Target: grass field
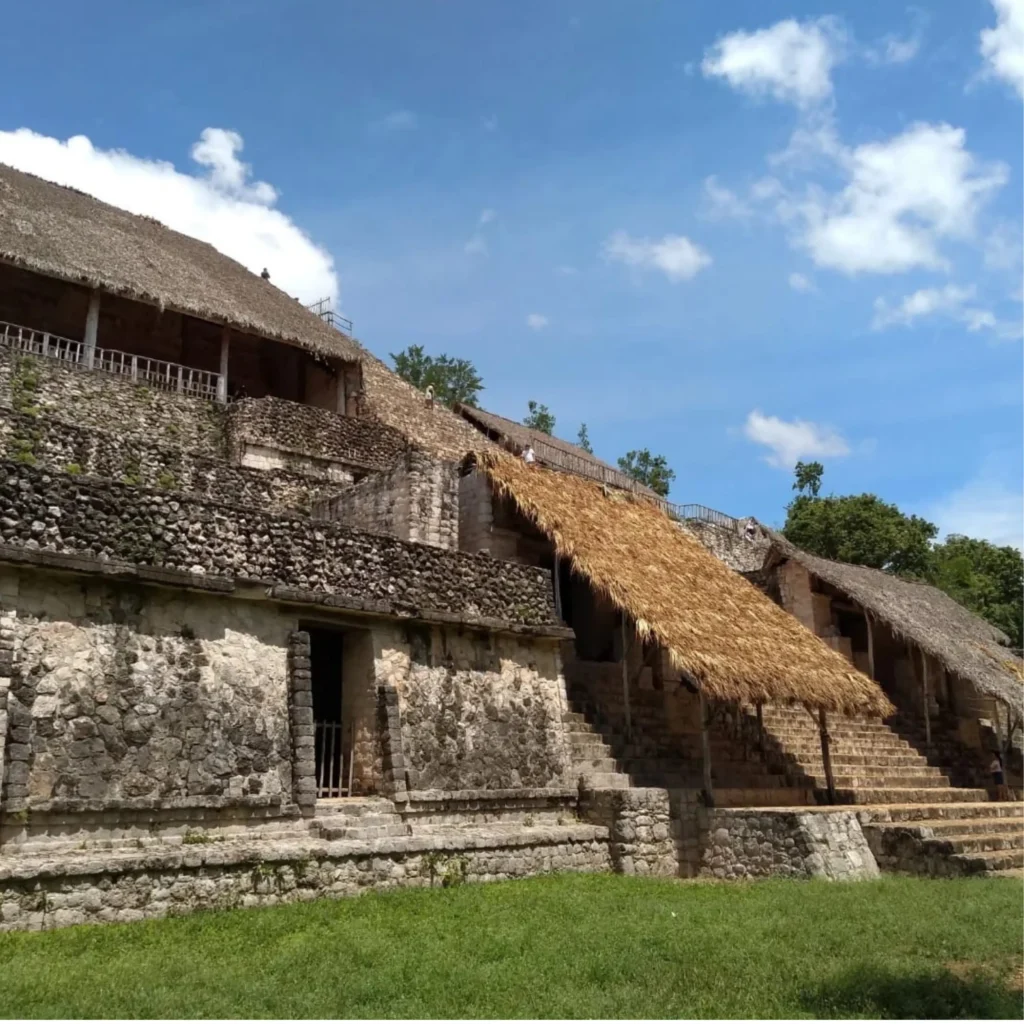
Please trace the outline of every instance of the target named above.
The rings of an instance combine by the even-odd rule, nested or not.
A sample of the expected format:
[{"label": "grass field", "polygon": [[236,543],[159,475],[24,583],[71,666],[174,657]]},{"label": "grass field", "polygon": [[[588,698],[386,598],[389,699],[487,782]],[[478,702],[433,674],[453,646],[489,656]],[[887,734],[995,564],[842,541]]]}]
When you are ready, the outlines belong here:
[{"label": "grass field", "polygon": [[81,927],[52,933],[0,935],[0,1014],[11,1017],[738,1017],[1022,1017],[1021,977],[1024,886],[1013,879],[947,881],[901,878],[851,884],[772,882],[749,885],[703,885],[610,876],[557,876],[512,883],[404,891],[261,910],[214,912],[135,925]]}]

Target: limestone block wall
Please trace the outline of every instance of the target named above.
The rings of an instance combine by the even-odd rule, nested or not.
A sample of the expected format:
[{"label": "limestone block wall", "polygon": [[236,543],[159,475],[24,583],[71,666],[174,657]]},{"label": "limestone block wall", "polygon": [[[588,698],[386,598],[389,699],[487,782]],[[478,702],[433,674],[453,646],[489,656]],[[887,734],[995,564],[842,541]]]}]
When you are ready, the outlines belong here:
[{"label": "limestone block wall", "polygon": [[685,530],[694,536],[713,554],[735,571],[743,573],[761,570],[771,542],[764,530],[756,522],[753,537],[747,538],[746,527],[751,520],[741,520],[732,528],[714,523],[697,520],[690,520],[685,522]]},{"label": "limestone block wall", "polygon": [[459,546],[461,550],[488,554],[493,558],[529,565],[551,565],[551,546],[547,539],[513,507],[512,502],[494,497],[488,477],[477,469],[459,479],[458,507],[459,527]]},{"label": "limestone block wall", "polygon": [[653,788],[638,788],[619,790],[583,790],[580,799],[580,814],[583,820],[606,827],[609,835],[609,854],[615,871],[626,874],[675,876],[680,868],[673,834],[668,790]]},{"label": "limestone block wall", "polygon": [[291,453],[299,457],[338,463],[345,467],[366,470],[386,470],[409,445],[400,432],[375,420],[343,416],[325,409],[303,405],[272,397],[245,399],[232,403],[227,416],[227,433],[231,449],[244,464],[247,449],[254,448],[261,452]]},{"label": "limestone block wall", "polygon": [[352,531],[333,523],[312,524],[311,520],[107,482],[47,473],[26,465],[0,462],[0,545],[87,556],[101,561],[168,568],[208,576],[272,582],[300,590],[349,596],[352,600],[377,602],[397,611],[416,612],[428,609],[464,618],[486,618],[520,624],[554,624],[553,591],[548,571]]},{"label": "limestone block wall", "polygon": [[474,553],[488,552],[490,548],[490,535],[493,521],[491,487],[488,479],[484,473],[475,469],[458,480],[458,524],[459,548],[464,551]]},{"label": "limestone block wall", "polygon": [[769,876],[826,878],[832,880],[856,880],[878,877],[879,869],[859,822],[856,809],[805,810],[714,809],[700,811],[700,822],[703,835],[700,866],[700,873],[723,879],[749,879]]},{"label": "limestone block wall", "polygon": [[414,794],[428,791],[507,790],[563,786],[570,773],[570,757],[562,717],[567,705],[557,646],[549,641],[410,626],[375,631],[377,682],[394,686],[399,698],[402,749],[409,790]]},{"label": "limestone block wall", "polygon": [[779,588],[783,607],[813,632],[820,635],[825,628],[831,624],[830,618],[826,621],[822,621],[822,609],[820,604],[815,603],[811,583],[811,575],[805,568],[794,561],[788,559],[780,568],[778,574]]},{"label": "limestone block wall", "polygon": [[211,458],[184,447],[151,441],[140,436],[85,426],[47,415],[35,416],[0,407],[0,457],[70,476],[85,475],[150,487],[172,494],[190,494],[232,504],[246,505],[267,510],[308,513],[314,500],[330,485],[304,475],[275,469],[264,471],[232,465],[223,458]]},{"label": "limestone block wall", "polygon": [[77,368],[53,359],[28,357],[0,345],[0,405],[19,410],[29,409],[38,415],[54,416],[87,427],[103,429],[119,435],[185,449],[198,456],[217,457],[224,453],[224,408],[214,403],[153,389],[118,376]]},{"label": "limestone block wall", "polygon": [[337,522],[370,532],[388,534],[406,540],[454,550],[458,547],[458,515],[459,497],[457,468],[454,464],[435,459],[425,453],[410,449],[387,471],[370,475],[359,482],[315,503],[313,511],[314,518]]},{"label": "limestone block wall", "polygon": [[79,811],[203,805],[287,803],[291,800],[292,764],[288,716],[287,647],[289,622],[271,605],[151,589],[143,590],[7,569],[0,573],[0,594],[18,614],[13,621],[13,666],[7,698],[8,725],[2,800],[6,812],[26,809]]}]

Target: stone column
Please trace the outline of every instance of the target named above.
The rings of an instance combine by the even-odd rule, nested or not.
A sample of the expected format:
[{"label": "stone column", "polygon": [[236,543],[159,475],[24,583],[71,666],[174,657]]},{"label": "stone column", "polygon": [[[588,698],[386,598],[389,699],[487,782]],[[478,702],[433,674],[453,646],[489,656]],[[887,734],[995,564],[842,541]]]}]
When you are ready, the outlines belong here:
[{"label": "stone column", "polygon": [[[9,723],[8,702],[13,666],[15,613],[10,611],[0,614],[0,783],[2,783]],[[4,787],[0,785],[0,812],[3,808]]]},{"label": "stone column", "polygon": [[289,713],[292,742],[292,761],[293,799],[303,815],[310,816],[315,812],[316,798],[315,763],[315,731],[313,715],[310,658],[310,635],[302,630],[290,633],[288,651]]},{"label": "stone column", "polygon": [[392,684],[384,683],[377,686],[378,730],[382,746],[383,794],[398,802],[405,802],[408,798],[402,739],[402,730],[398,692]]},{"label": "stone column", "polygon": [[98,321],[100,306],[100,290],[95,288],[91,294],[85,325],[83,358],[84,364],[89,370],[94,367],[98,328]]}]

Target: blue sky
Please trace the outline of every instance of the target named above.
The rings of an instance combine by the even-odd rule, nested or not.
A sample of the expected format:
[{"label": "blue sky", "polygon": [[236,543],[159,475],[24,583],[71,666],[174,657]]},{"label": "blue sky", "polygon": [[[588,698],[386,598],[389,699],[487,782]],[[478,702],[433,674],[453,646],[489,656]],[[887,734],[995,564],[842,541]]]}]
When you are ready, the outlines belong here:
[{"label": "blue sky", "polygon": [[5,14],[5,81],[0,100],[0,159],[72,184],[209,240],[305,299],[336,291],[362,342],[381,357],[412,344],[474,360],[486,382],[482,405],[520,419],[530,398],[549,404],[568,440],[585,420],[597,453],[610,461],[637,446],[665,454],[678,475],[671,497],[781,524],[795,458],[820,458],[828,491],[870,491],[952,529],[1020,544],[1022,473],[1021,233],[1024,0],[951,0],[913,7],[869,0],[854,3],[519,1],[276,3],[183,0],[173,5],[126,3],[17,5]]}]

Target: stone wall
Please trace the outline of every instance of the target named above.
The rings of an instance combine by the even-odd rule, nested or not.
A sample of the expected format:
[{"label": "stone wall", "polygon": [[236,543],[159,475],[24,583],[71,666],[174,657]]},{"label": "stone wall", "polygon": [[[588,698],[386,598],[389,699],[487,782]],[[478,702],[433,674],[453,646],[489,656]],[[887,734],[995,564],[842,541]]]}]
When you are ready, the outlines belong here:
[{"label": "stone wall", "polygon": [[563,786],[571,769],[562,715],[567,706],[557,646],[548,641],[411,626],[375,631],[377,650],[376,681],[394,686],[399,694],[403,755],[409,791],[507,790]]},{"label": "stone wall", "polygon": [[824,878],[832,880],[856,880],[878,877],[878,866],[859,823],[856,809],[800,810],[716,809],[699,812],[703,837],[700,869],[702,874],[724,879],[748,879],[771,876]]},{"label": "stone wall", "polygon": [[554,623],[553,594],[549,572],[353,531],[331,523],[312,524],[309,520],[102,481],[74,478],[8,462],[0,464],[0,544],[10,547],[88,556],[103,562],[162,567],[203,576],[273,582],[301,591],[348,596],[354,601],[375,602],[407,615],[429,610],[455,616],[529,625]]},{"label": "stone wall", "polygon": [[8,728],[2,803],[7,813],[26,808],[79,811],[176,806],[291,802],[292,778],[286,669],[287,622],[272,605],[61,579],[37,573],[6,570],[0,575],[0,589],[5,605],[14,606],[14,661],[7,700]]},{"label": "stone wall", "polygon": [[338,522],[353,528],[391,535],[406,540],[454,550],[458,547],[458,471],[454,464],[435,459],[418,450],[408,450],[390,470],[372,474],[361,481],[313,504],[314,518]]},{"label": "stone wall", "polygon": [[354,895],[374,889],[504,880],[557,871],[595,872],[610,869],[606,831],[598,827],[579,824],[565,827],[521,829],[511,832],[467,829],[457,834],[394,838],[368,843],[305,841],[182,845],[161,854],[148,850],[112,858],[95,853],[46,859],[24,858],[0,860],[0,932],[47,929],[82,923],[127,922],[184,914],[195,910],[263,906]]},{"label": "stone wall", "polygon": [[[754,519],[737,520],[734,528],[699,520],[686,520],[684,529],[697,538],[703,546],[733,570],[742,573],[755,572],[761,569],[770,547],[770,540],[765,530]],[[747,537],[747,525],[753,522],[753,536]]]},{"label": "stone wall", "polygon": [[609,852],[615,871],[625,874],[676,876],[679,870],[676,842],[673,834],[668,790],[654,788],[582,790],[580,801],[580,813],[583,820],[606,827],[609,833]]},{"label": "stone wall", "polygon": [[189,494],[231,504],[245,505],[272,511],[308,513],[315,500],[328,486],[303,475],[278,470],[264,471],[231,465],[224,460],[195,453],[188,448],[152,442],[134,434],[123,434],[80,425],[49,416],[34,416],[0,408],[0,458],[72,476],[85,475],[158,489],[171,494]]},{"label": "stone wall", "polygon": [[[243,399],[233,403],[228,413],[227,430],[231,451],[245,465],[247,449],[293,454],[301,459],[313,458],[363,470],[380,470],[388,468],[409,446],[405,437],[395,429],[373,420],[343,416],[325,409],[293,403],[282,399],[268,397],[257,399]],[[309,468],[311,464],[299,462]]]},{"label": "stone wall", "polygon": [[53,359],[28,357],[14,352],[5,346],[0,346],[0,405],[38,415],[52,416],[84,426],[109,431],[120,436],[185,449],[197,456],[224,457],[224,408],[216,403],[160,391],[141,384],[134,384],[125,377],[77,368]]}]

